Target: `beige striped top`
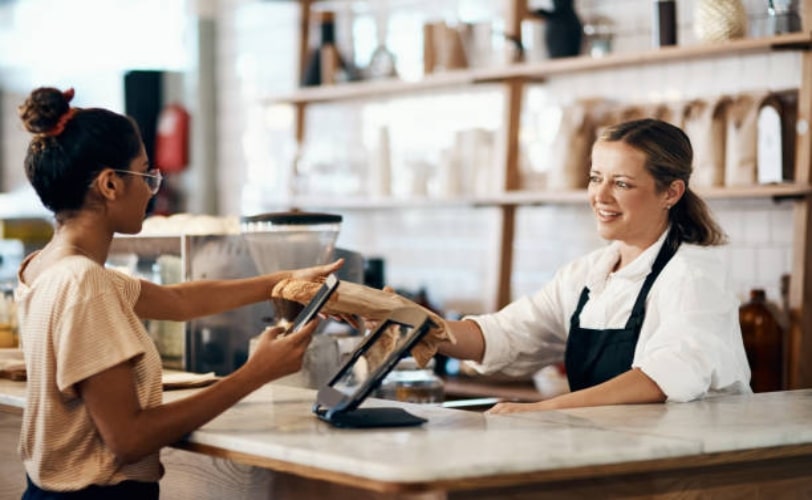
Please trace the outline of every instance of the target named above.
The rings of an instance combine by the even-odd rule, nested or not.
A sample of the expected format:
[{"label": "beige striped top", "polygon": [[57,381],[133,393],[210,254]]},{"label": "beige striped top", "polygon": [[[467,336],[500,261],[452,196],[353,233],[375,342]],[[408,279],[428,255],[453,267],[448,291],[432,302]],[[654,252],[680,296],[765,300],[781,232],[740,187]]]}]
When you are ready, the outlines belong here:
[{"label": "beige striped top", "polygon": [[42,488],[57,491],[72,491],[94,484],[104,485],[115,484],[124,480],[157,481],[162,473],[158,452],[132,464],[120,466],[102,439],[75,389],[77,383],[129,359],[134,359],[135,384],[139,401],[143,408],[159,406],[162,402],[161,365],[159,354],[134,309],[140,290],[140,281],[104,267],[83,256],[65,257],[41,274],[31,283],[23,283],[22,270],[37,254],[32,254],[22,264],[15,298],[18,303],[20,335],[27,371],[27,393],[19,449],[26,470],[32,481]]}]

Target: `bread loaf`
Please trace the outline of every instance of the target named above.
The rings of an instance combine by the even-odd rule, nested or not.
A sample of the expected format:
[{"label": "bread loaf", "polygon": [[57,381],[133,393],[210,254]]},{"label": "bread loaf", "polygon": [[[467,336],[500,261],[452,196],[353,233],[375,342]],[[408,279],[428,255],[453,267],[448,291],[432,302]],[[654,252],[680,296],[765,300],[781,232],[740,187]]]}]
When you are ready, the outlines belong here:
[{"label": "bread loaf", "polygon": [[[455,342],[443,319],[431,311],[402,296],[351,282],[342,281],[321,311],[328,315],[356,315],[367,320],[379,321],[386,319],[393,310],[404,307],[412,307],[419,308],[426,312],[435,325],[411,351],[419,366],[424,367],[434,355],[440,342],[447,341]],[[286,299],[306,305],[322,286],[320,282],[292,279],[285,279],[276,284],[271,293],[273,299]]]}]

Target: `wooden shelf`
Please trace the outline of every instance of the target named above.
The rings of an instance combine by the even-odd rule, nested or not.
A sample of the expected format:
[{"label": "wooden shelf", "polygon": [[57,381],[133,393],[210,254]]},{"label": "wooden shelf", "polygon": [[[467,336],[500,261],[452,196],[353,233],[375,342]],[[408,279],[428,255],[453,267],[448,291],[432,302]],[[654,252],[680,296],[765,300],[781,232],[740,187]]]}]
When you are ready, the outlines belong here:
[{"label": "wooden shelf", "polygon": [[302,88],[289,95],[267,98],[265,104],[300,104],[359,99],[368,100],[373,98],[404,94],[413,94],[422,91],[459,87],[476,83],[475,72],[466,70],[457,70],[432,75],[418,81],[407,81],[396,79],[354,82],[340,84],[309,87]]},{"label": "wooden shelf", "polygon": [[741,54],[766,53],[777,50],[809,50],[812,46],[812,33],[792,33],[773,37],[748,38],[721,43],[666,47],[631,53],[617,53],[599,58],[584,56],[529,63],[519,63],[500,67],[449,71],[430,75],[418,81],[393,80],[356,82],[300,89],[290,94],[267,98],[263,104],[298,104],[365,99],[415,93],[428,90],[446,89],[478,83],[498,83],[513,79],[525,79],[542,80],[551,76],[663,62],[671,62]]},{"label": "wooden shelf", "polygon": [[789,183],[782,184],[732,187],[705,188],[696,190],[699,195],[706,199],[731,199],[754,198],[772,198],[775,200],[799,198],[804,198],[812,194],[812,186]]},{"label": "wooden shelf", "polygon": [[395,210],[401,209],[420,208],[432,209],[437,208],[462,207],[469,207],[483,204],[481,197],[467,196],[448,198],[417,197],[411,198],[379,197],[353,196],[349,197],[338,197],[330,195],[319,196],[296,197],[291,200],[290,204],[293,208],[308,209],[314,207],[350,210],[384,210],[388,209]]},{"label": "wooden shelf", "polygon": [[478,72],[476,81],[506,80],[512,78],[545,77],[555,75],[657,63],[710,58],[717,56],[727,56],[769,52],[779,50],[807,50],[812,48],[812,35],[808,33],[792,33],[773,37],[747,38],[718,43],[711,43],[665,47],[637,52],[611,54],[601,58],[581,57],[547,60],[535,63],[512,65],[498,71],[491,69],[492,76],[488,76],[487,71]]},{"label": "wooden shelf", "polygon": [[[587,190],[572,190],[570,191],[514,191],[496,195],[460,197],[443,199],[426,197],[406,199],[402,198],[374,198],[360,197],[338,198],[325,196],[321,197],[298,197],[293,199],[290,204],[294,208],[304,209],[323,208],[337,210],[368,210],[429,209],[463,207],[483,207],[553,205],[572,205],[587,204]],[[788,183],[784,184],[735,187],[726,187],[697,189],[697,193],[705,199],[746,199],[771,198],[775,200],[803,198],[812,194],[812,187]]]}]

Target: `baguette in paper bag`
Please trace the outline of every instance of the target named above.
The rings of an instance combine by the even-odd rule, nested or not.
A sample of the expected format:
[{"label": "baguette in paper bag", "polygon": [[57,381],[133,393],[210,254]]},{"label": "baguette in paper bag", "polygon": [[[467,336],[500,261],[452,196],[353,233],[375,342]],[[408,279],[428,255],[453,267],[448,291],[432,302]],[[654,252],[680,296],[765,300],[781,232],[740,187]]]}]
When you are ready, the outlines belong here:
[{"label": "baguette in paper bag", "polygon": [[[328,315],[338,315],[355,314],[365,319],[379,321],[387,318],[392,310],[404,307],[412,307],[424,309],[435,325],[410,352],[420,366],[424,368],[436,352],[439,344],[444,341],[456,342],[443,319],[429,310],[402,296],[351,282],[342,281],[338,288],[323,307],[322,312]],[[285,279],[275,285],[270,296],[275,299],[284,299],[306,304],[317,292],[322,283],[315,281]],[[379,353],[384,355],[389,353]]]}]

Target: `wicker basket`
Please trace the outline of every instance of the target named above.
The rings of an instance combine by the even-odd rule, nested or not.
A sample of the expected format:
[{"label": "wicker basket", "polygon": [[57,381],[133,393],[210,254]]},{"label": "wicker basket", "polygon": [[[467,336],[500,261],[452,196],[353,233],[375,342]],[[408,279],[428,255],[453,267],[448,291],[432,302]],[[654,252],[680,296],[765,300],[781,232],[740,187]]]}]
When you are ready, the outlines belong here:
[{"label": "wicker basket", "polygon": [[741,0],[697,0],[695,5],[694,26],[695,34],[698,40],[708,42],[715,42],[744,37],[747,30],[747,14]]}]

